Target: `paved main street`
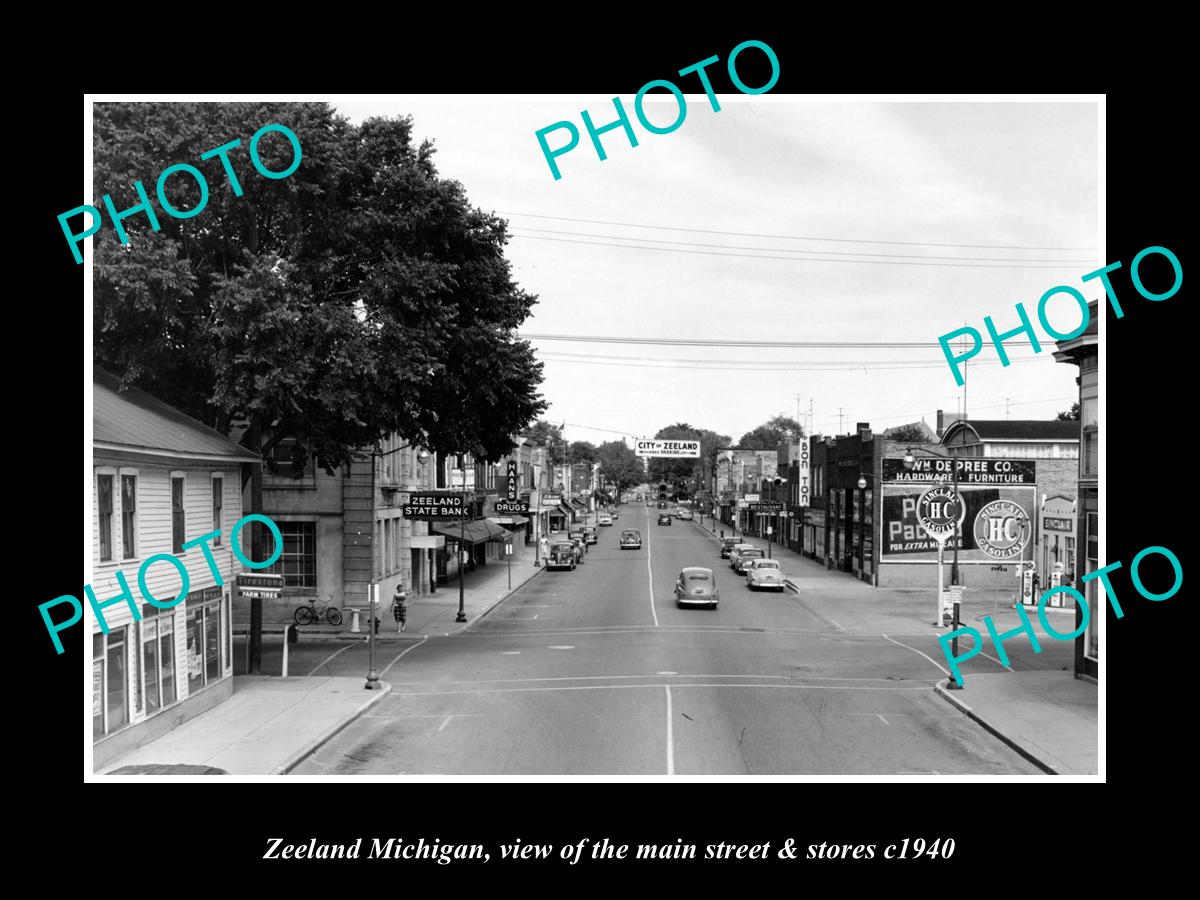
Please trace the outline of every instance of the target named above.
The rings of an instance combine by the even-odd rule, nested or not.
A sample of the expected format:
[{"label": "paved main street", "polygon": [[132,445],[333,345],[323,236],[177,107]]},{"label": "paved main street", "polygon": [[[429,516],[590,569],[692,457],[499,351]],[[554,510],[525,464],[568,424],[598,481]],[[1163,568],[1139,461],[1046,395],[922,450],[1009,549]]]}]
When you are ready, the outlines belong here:
[{"label": "paved main street", "polygon": [[[380,669],[392,692],[294,770],[297,774],[598,775],[933,774],[1036,774],[1039,770],[932,692],[943,662],[932,626],[924,631],[914,617],[909,633],[860,632],[844,612],[835,623],[812,608],[820,599],[750,591],[718,556],[716,540],[697,523],[655,526],[652,509],[629,504],[575,571],[544,571],[465,631],[381,643]],[[359,675],[365,671],[366,646],[329,641],[297,645],[296,675],[319,664],[320,675]],[[671,587],[681,566],[709,565],[716,573],[722,599],[717,610],[675,608]],[[1050,646],[1040,657],[1018,656],[1023,667],[1060,668],[1069,658]],[[640,527],[645,537],[641,551],[617,549],[621,527]],[[997,662],[977,658],[976,672],[1003,671]]]}]

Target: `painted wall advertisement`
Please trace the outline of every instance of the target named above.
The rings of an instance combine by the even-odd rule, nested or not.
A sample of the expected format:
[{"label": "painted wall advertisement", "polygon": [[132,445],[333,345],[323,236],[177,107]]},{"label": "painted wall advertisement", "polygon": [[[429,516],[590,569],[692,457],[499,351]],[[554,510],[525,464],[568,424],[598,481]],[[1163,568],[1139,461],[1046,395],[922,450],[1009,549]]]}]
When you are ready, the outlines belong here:
[{"label": "painted wall advertisement", "polygon": [[[917,499],[939,477],[951,484],[953,460],[940,458],[918,458],[912,469],[906,469],[900,459],[882,459],[883,496],[880,529],[880,556],[893,562],[936,562],[938,544],[919,527],[917,519]],[[1036,462],[1025,460],[963,458],[958,461],[959,490],[965,502],[966,513],[958,539],[959,563],[996,563],[978,543],[973,525],[980,511],[991,502],[1008,501],[1021,510],[1028,521],[1036,519]],[[1032,559],[1033,547],[1028,544],[1022,552],[1021,559]],[[952,536],[944,545],[949,553],[956,547]]]}]

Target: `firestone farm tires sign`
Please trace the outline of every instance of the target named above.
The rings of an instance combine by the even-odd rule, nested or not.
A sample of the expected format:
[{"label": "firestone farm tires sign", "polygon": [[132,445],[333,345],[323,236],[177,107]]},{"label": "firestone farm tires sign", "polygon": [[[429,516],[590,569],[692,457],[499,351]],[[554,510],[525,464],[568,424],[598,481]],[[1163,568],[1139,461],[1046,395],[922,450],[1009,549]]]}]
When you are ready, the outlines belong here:
[{"label": "firestone farm tires sign", "polygon": [[636,455],[644,457],[673,458],[700,458],[700,441],[646,440],[637,440],[635,446]]}]

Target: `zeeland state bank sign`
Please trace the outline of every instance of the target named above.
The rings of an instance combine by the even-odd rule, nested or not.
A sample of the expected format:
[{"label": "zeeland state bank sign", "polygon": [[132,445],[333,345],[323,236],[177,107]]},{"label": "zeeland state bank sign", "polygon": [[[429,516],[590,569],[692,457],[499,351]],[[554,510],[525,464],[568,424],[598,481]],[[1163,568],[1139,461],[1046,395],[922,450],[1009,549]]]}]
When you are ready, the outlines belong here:
[{"label": "zeeland state bank sign", "polygon": [[700,458],[700,441],[678,440],[637,440],[635,444],[635,454],[644,457],[675,458]]}]

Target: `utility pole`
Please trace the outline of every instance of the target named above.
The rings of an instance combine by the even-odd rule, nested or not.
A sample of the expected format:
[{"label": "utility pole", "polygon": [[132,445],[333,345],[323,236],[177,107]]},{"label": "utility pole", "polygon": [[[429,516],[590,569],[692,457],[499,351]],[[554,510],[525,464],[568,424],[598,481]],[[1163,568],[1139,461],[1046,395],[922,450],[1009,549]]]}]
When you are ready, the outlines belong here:
[{"label": "utility pole", "polygon": [[839,424],[838,433],[842,434],[843,411],[843,407],[839,407]]}]

